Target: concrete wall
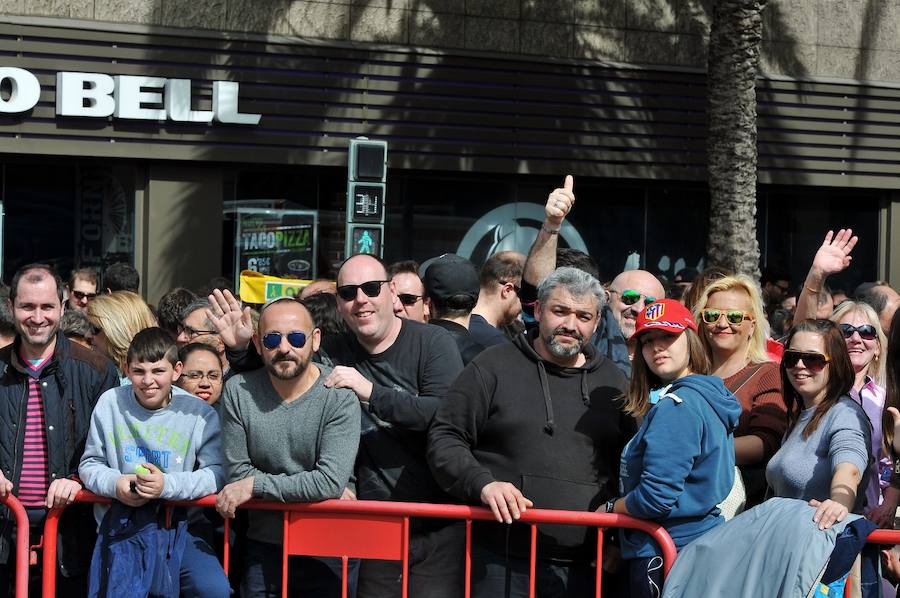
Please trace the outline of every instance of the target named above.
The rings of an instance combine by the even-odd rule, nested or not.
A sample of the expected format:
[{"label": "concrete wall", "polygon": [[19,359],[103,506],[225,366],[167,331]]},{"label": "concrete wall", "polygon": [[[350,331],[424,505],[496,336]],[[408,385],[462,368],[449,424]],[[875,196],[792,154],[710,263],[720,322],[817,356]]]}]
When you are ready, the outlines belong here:
[{"label": "concrete wall", "polygon": [[[0,0],[0,14],[32,15],[189,28],[254,32],[346,41],[371,42],[634,63],[704,67],[712,0],[7,0]],[[763,68],[768,73],[798,76],[816,76],[900,82],[900,0],[769,0],[766,8]]]}]

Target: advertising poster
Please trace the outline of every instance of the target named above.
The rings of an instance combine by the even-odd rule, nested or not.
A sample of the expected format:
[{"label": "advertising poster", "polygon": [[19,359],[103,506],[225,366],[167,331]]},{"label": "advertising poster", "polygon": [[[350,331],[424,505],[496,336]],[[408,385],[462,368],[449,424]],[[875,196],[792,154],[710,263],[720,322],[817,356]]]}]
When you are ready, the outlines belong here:
[{"label": "advertising poster", "polygon": [[236,279],[241,271],[248,270],[280,278],[309,280],[316,278],[317,211],[244,208],[240,208],[234,213],[237,221],[236,240]]}]

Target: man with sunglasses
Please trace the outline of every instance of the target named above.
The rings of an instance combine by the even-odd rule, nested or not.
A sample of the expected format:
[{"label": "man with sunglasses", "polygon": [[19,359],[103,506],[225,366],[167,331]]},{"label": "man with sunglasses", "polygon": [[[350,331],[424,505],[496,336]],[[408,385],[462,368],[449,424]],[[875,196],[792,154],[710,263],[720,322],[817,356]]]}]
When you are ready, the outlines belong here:
[{"label": "man with sunglasses", "polygon": [[406,318],[425,323],[429,322],[430,314],[430,307],[427,301],[423,282],[418,273],[419,265],[413,259],[394,263],[387,267],[387,277],[395,286],[397,300],[394,305],[394,313],[401,318]]},{"label": "man with sunglasses", "polygon": [[522,311],[521,295],[522,276],[525,260],[524,254],[512,251],[501,251],[489,257],[482,267],[479,275],[480,289],[478,300],[470,318],[469,331],[475,341],[485,346],[508,343],[509,339],[500,329],[512,324],[519,316]]},{"label": "man with sunglasses", "polygon": [[[619,274],[610,284],[608,290],[610,307],[614,316],[619,324],[624,338],[631,339],[634,333],[637,316],[642,312],[645,307],[656,300],[665,297],[665,291],[663,286],[657,278],[649,272],[642,270],[628,270]],[[629,343],[629,354],[633,354],[634,343]]]},{"label": "man with sunglasses", "polygon": [[[311,502],[340,497],[351,475],[359,441],[360,411],[354,394],[342,388],[326,388],[323,382],[330,373],[330,368],[310,361],[320,342],[320,330],[314,327],[310,314],[300,302],[284,297],[271,302],[262,308],[253,343],[263,361],[264,368],[235,375],[226,386],[222,400],[222,434],[228,484],[218,495],[216,508],[223,517],[234,518],[236,508],[251,498],[287,502]],[[245,573],[241,588],[244,596],[281,596],[282,517],[279,512],[251,511],[245,560]],[[290,569],[290,587],[309,596],[333,597],[341,593],[341,559],[297,556]]]},{"label": "man with sunglasses", "polygon": [[97,296],[98,277],[96,271],[90,268],[84,268],[73,271],[69,283],[64,286],[67,294],[66,309],[84,312],[90,300]]},{"label": "man with sunglasses", "polygon": [[[337,283],[338,309],[353,335],[323,339],[326,351],[338,364],[324,382],[327,388],[350,388],[356,394],[362,408],[362,432],[357,468],[357,494],[360,499],[446,503],[449,497],[439,489],[430,472],[424,457],[426,432],[451,383],[462,369],[460,354],[451,335],[443,329],[395,316],[393,308],[396,286],[387,279],[386,269],[378,259],[367,255],[357,255],[346,260],[339,270]],[[464,529],[446,522],[417,520],[410,525],[410,596],[447,597],[460,595],[464,552]],[[395,562],[365,560],[361,563],[358,597],[399,596],[400,564]]]}]

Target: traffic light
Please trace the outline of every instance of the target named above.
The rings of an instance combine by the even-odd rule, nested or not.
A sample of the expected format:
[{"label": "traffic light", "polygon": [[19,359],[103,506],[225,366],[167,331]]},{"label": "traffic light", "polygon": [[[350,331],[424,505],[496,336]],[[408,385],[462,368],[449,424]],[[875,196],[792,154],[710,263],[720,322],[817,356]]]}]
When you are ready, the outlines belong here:
[{"label": "traffic light", "polygon": [[346,257],[362,253],[374,255],[380,258],[383,254],[383,230],[385,210],[387,162],[387,142],[370,140],[362,136],[350,141],[348,161],[348,178],[346,236],[345,253]]}]

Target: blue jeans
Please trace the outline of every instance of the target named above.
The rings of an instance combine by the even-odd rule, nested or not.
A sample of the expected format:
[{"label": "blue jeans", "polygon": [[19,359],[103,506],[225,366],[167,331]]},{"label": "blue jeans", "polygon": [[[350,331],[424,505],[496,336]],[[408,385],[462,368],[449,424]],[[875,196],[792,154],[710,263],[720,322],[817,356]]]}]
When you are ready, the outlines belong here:
[{"label": "blue jeans", "polygon": [[[339,598],[341,594],[341,580],[342,572],[341,559],[333,557],[291,556],[288,565],[288,581],[289,595],[307,598]],[[282,573],[282,546],[248,539],[245,544],[245,566],[244,575],[241,585],[241,597],[246,598],[277,598],[281,597]],[[355,598],[359,564],[359,559],[350,559],[348,563],[348,598]]]},{"label": "blue jeans", "polygon": [[192,532],[189,526],[187,539],[181,564],[180,575],[181,596],[188,598],[226,598],[230,596],[231,590],[227,577],[219,561],[215,551],[203,537]]}]

